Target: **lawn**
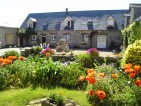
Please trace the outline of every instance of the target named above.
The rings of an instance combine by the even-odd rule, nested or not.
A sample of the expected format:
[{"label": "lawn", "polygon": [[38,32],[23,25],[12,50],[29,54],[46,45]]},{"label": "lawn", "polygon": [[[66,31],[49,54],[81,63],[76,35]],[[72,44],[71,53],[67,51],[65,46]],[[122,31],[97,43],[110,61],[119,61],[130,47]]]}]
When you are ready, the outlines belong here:
[{"label": "lawn", "polygon": [[48,90],[50,89],[36,88],[34,91],[33,89],[29,87],[29,88],[15,90],[11,90],[0,92],[0,106],[24,106],[30,101],[36,99],[38,99],[49,96],[52,93],[61,94],[67,98],[69,98],[73,100],[78,104],[81,106],[91,106],[88,102],[86,98],[86,92],[73,90],[69,90],[62,88],[56,88],[52,89]]}]

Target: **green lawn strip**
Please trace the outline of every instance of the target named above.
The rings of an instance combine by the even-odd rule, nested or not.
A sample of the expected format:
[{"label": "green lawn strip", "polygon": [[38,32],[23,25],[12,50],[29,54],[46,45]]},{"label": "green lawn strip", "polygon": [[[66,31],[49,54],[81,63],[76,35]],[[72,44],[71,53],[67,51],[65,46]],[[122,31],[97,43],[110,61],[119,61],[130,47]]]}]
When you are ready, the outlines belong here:
[{"label": "green lawn strip", "polygon": [[67,98],[69,98],[73,100],[81,106],[91,106],[88,102],[86,98],[86,96],[85,92],[73,90],[69,90],[61,88],[57,88],[49,90],[47,89],[38,88],[34,90],[30,88],[24,88],[26,89],[12,90],[11,90],[0,92],[0,106],[24,106],[30,101],[36,99],[40,99],[40,98],[49,96],[52,93],[61,94]]}]

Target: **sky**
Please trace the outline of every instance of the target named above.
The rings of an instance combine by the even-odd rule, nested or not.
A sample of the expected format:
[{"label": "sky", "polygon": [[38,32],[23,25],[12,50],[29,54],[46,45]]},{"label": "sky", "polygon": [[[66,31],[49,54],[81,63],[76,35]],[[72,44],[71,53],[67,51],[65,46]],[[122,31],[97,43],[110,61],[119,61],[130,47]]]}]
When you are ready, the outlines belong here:
[{"label": "sky", "polygon": [[53,12],[60,12],[65,11],[66,8],[68,8],[68,11],[75,11],[92,10],[105,10],[129,9],[129,4],[132,3],[141,3],[141,0],[0,0],[0,26],[3,26],[3,24],[6,26],[14,27],[18,27],[19,28],[25,19],[28,15],[30,13],[36,13]]}]

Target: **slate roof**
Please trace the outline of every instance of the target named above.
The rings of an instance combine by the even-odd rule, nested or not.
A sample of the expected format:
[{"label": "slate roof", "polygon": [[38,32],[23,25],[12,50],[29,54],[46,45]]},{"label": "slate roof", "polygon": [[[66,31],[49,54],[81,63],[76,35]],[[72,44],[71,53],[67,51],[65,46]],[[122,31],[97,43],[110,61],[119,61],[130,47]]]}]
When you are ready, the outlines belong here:
[{"label": "slate roof", "polygon": [[[116,22],[116,30],[121,30],[123,28],[124,24],[124,14],[127,14],[128,12],[128,10],[97,10],[93,11],[69,11],[68,17],[69,15],[73,20],[73,30],[107,30],[107,18],[110,16],[114,17],[114,18]],[[34,30],[43,30],[43,26],[47,25],[47,29],[46,30],[64,30],[63,21],[64,20],[66,16],[66,12],[52,12],[50,13],[33,13],[29,14],[25,20],[22,24],[20,28],[26,28],[26,23],[29,18],[33,18],[37,20],[36,29]],[[87,23],[92,22],[92,25],[90,26],[87,25],[89,24]],[[59,23],[60,23],[58,27],[57,24]],[[57,25],[57,29],[56,28]],[[59,27],[61,28],[58,28]]]}]

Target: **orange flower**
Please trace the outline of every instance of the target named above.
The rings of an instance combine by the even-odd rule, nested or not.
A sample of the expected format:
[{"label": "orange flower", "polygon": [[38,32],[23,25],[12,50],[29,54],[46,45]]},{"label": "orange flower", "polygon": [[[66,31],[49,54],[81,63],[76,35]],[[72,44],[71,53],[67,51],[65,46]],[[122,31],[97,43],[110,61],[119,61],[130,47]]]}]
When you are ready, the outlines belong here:
[{"label": "orange flower", "polygon": [[99,98],[100,99],[104,99],[106,97],[106,93],[105,92],[101,90],[97,90],[96,93]]},{"label": "orange flower", "polygon": [[99,73],[98,76],[100,78],[102,78],[106,75],[103,73]]},{"label": "orange flower", "polygon": [[46,53],[45,55],[46,57],[50,55],[50,53]]},{"label": "orange flower", "polygon": [[94,95],[94,90],[89,90],[89,95],[92,96]]},{"label": "orange flower", "polygon": [[125,70],[126,73],[130,73],[134,71],[133,68],[129,68]]},{"label": "orange flower", "polygon": [[94,72],[94,69],[89,69],[88,68],[87,73],[91,73]]},{"label": "orange flower", "polygon": [[22,57],[21,55],[20,60],[23,61],[24,59],[23,55]]},{"label": "orange flower", "polygon": [[114,78],[118,78],[118,75],[116,74],[112,74],[113,79]]},{"label": "orange flower", "polygon": [[141,80],[137,79],[135,82],[135,83],[137,86],[141,86]]},{"label": "orange flower", "polygon": [[17,59],[17,57],[15,56],[13,56],[13,60]]},{"label": "orange flower", "polygon": [[13,56],[8,56],[7,59],[12,60],[13,58]]},{"label": "orange flower", "polygon": [[141,67],[139,66],[141,65],[135,65],[134,68],[134,70],[139,71]]},{"label": "orange flower", "polygon": [[0,58],[0,62],[3,62],[3,58]]},{"label": "orange flower", "polygon": [[124,66],[124,70],[131,68],[132,68],[132,64],[128,63],[130,64],[125,64]]},{"label": "orange flower", "polygon": [[83,81],[84,80],[84,76],[80,76],[79,79],[79,81]]},{"label": "orange flower", "polygon": [[130,79],[131,78],[134,78],[136,75],[136,73],[133,73],[133,72],[129,74]]},{"label": "orange flower", "polygon": [[89,83],[92,84],[96,83],[96,79],[93,77],[89,77],[88,80]]}]

